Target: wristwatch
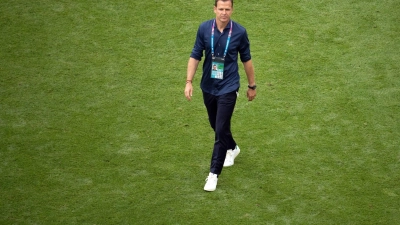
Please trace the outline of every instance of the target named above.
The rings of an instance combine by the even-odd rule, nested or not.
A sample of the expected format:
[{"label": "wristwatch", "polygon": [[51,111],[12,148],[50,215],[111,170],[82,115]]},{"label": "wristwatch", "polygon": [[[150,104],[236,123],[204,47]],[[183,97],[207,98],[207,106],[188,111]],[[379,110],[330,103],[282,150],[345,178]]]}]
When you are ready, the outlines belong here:
[{"label": "wristwatch", "polygon": [[253,90],[255,90],[257,86],[255,85],[252,86],[248,85],[248,89],[249,88]]}]

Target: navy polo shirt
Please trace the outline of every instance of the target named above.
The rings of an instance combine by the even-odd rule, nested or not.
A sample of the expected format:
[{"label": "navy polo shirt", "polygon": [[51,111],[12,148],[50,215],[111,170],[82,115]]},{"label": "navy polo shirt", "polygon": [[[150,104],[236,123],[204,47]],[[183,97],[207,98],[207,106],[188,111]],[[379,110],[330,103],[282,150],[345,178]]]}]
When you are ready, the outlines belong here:
[{"label": "navy polo shirt", "polygon": [[[246,30],[244,27],[237,23],[232,21],[233,28],[227,54],[225,58],[224,69],[224,76],[223,80],[211,78],[212,61],[211,48],[211,38],[212,26],[214,19],[202,23],[199,27],[194,47],[190,56],[192,58],[201,61],[204,51],[205,53],[205,59],[203,65],[203,73],[201,81],[201,89],[205,92],[217,96],[238,90],[240,86],[240,79],[238,71],[238,54],[242,62],[246,62],[251,59],[250,48],[250,44]],[[230,29],[231,24],[230,21],[222,33],[215,26],[214,33],[214,53],[216,57],[223,57]]]}]

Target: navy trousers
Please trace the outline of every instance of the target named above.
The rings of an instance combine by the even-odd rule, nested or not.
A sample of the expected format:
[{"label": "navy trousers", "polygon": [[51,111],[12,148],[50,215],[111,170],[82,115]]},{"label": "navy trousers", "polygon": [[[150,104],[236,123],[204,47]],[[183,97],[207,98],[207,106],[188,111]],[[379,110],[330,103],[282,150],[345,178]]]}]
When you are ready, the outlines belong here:
[{"label": "navy trousers", "polygon": [[210,124],[213,129],[215,133],[215,141],[211,160],[210,171],[215,174],[220,174],[222,170],[226,155],[228,149],[233,149],[236,147],[236,143],[233,138],[231,131],[231,120],[237,98],[237,92],[235,91],[220,96],[216,96],[203,92],[204,103],[207,109],[208,116]]}]

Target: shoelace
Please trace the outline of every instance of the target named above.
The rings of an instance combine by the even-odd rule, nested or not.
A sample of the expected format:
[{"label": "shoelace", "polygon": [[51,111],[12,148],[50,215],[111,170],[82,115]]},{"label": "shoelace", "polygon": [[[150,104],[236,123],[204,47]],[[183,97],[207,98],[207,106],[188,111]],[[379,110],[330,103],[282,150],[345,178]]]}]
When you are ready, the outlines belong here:
[{"label": "shoelace", "polygon": [[217,178],[213,175],[210,175],[204,180],[207,181],[210,179],[214,179]]}]

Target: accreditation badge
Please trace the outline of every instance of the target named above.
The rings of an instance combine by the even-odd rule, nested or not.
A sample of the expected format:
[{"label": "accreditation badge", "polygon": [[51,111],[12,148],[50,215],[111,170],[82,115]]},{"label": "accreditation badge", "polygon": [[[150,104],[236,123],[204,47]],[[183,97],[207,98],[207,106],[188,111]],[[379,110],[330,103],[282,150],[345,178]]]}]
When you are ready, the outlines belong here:
[{"label": "accreditation badge", "polygon": [[211,78],[216,79],[223,79],[224,67],[224,58],[218,57],[212,57],[212,63]]}]

